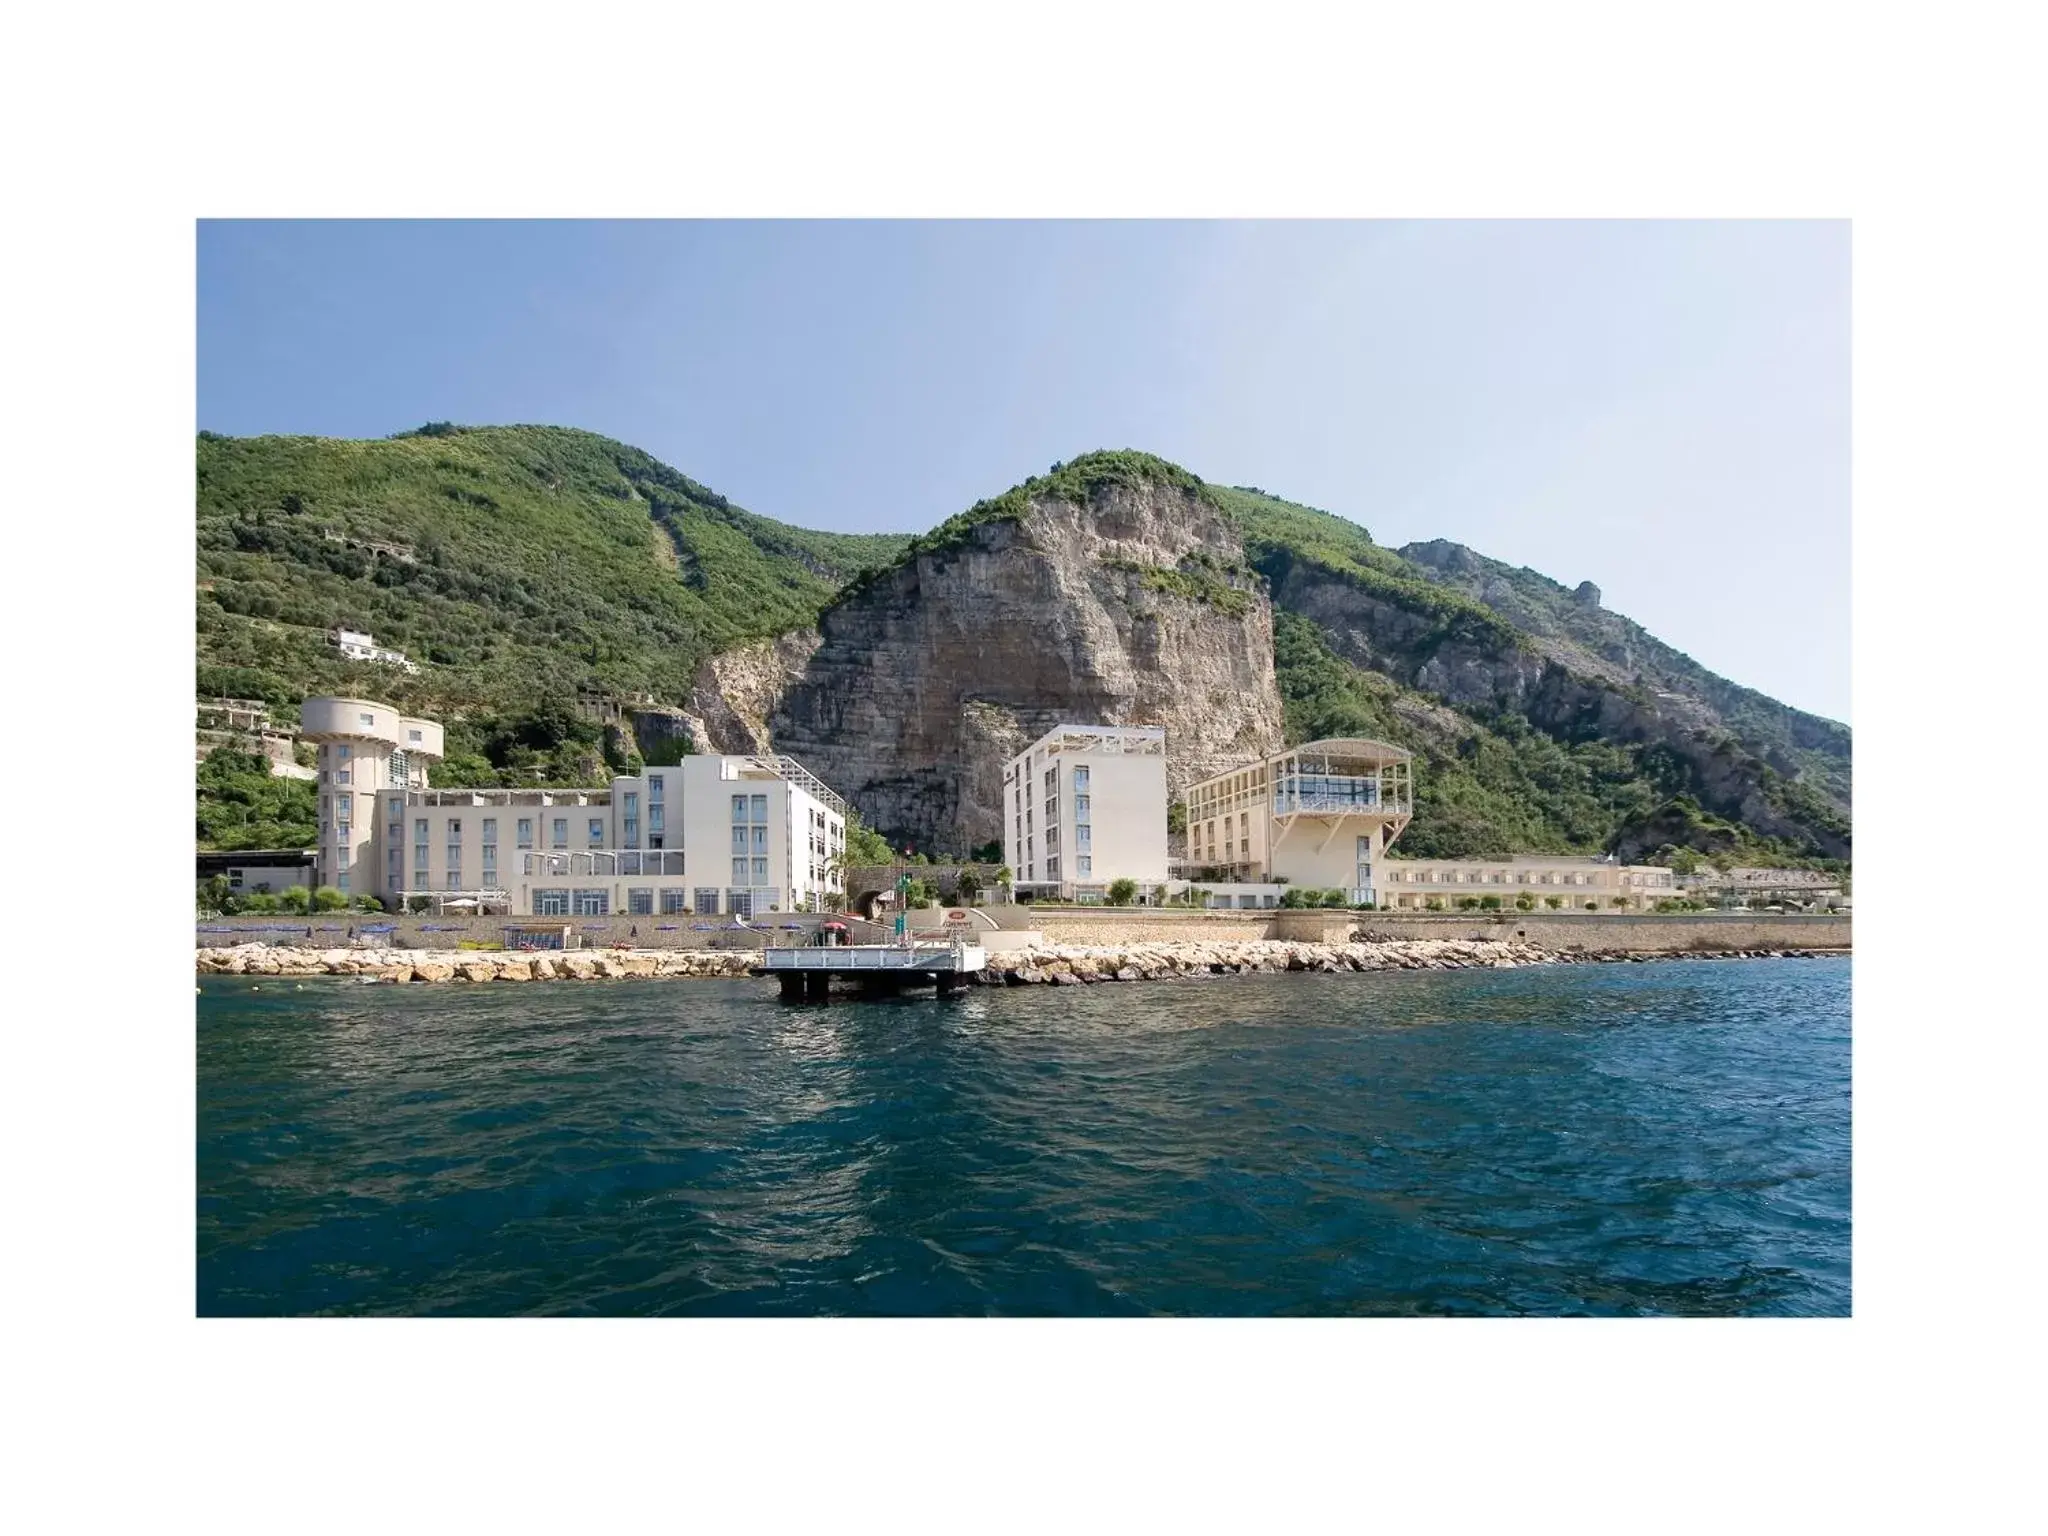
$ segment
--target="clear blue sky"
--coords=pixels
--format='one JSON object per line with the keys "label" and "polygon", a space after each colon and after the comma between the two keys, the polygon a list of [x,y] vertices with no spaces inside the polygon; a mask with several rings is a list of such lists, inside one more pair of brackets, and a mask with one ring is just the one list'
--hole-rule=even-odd
{"label": "clear blue sky", "polygon": [[206,222],[198,230],[198,426],[221,432],[381,436],[429,421],[579,425],[641,447],[754,511],[817,529],[918,531],[1054,462],[1096,447],[1144,447],[1222,483],[1250,484],[1354,518],[1386,545],[1442,536],[1569,583],[1592,578],[1612,607],[1729,677],[1835,719],[1849,719],[1849,239],[1847,223],[637,223]]}

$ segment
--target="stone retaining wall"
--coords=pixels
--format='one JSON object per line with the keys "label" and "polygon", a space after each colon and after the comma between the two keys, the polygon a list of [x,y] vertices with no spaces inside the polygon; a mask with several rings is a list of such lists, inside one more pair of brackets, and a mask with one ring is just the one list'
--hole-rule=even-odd
{"label": "stone retaining wall", "polygon": [[1030,921],[1053,944],[1127,944],[1273,938],[1314,942],[1341,942],[1351,932],[1392,941],[1520,939],[1546,949],[1675,953],[1720,950],[1850,949],[1852,920],[1848,914],[1578,914],[1564,913],[1440,914],[1381,912],[1342,913],[1301,910],[1212,912],[1159,909],[1056,909],[1037,907]]}

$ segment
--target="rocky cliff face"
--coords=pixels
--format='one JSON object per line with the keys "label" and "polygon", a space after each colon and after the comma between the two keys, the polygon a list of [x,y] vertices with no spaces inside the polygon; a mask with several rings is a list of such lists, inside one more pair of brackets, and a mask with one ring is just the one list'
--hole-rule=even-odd
{"label": "rocky cliff face", "polygon": [[[1176,789],[1215,766],[1276,748],[1282,739],[1282,710],[1274,676],[1270,606],[1233,527],[1209,502],[1184,486],[1141,482],[1097,485],[1080,502],[1047,492],[1023,498],[1017,515],[985,520],[845,595],[822,615],[817,646],[785,671],[777,699],[759,712],[776,749],[797,757],[856,803],[871,822],[898,843],[962,851],[1001,837],[1002,764],[1032,740],[1063,721],[1166,726],[1170,784]],[[773,668],[758,658],[737,663],[756,682],[755,705],[765,702]]]}
{"label": "rocky cliff face", "polygon": [[1810,806],[1797,811],[1773,796],[1766,758],[1729,735],[1712,709],[1696,697],[1652,691],[1565,637],[1524,631],[1509,638],[1444,621],[1434,613],[1362,589],[1309,562],[1269,562],[1267,571],[1276,603],[1317,623],[1336,654],[1479,717],[1511,711],[1562,742],[1603,740],[1644,748],[1668,791],[1689,793],[1703,806],[1767,836],[1809,843],[1828,856],[1846,859],[1851,851],[1846,829]]}

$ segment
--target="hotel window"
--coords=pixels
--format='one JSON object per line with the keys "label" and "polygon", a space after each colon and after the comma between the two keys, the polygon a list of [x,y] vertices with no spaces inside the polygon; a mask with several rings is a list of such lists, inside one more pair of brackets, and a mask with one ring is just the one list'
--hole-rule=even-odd
{"label": "hotel window", "polygon": [[488,883],[495,880],[497,873],[497,845],[493,843],[485,843],[482,848],[482,871],[484,880]]}
{"label": "hotel window", "polygon": [[752,876],[756,884],[762,884],[768,877],[768,861],[764,858],[754,858],[752,862]]}
{"label": "hotel window", "polygon": [[516,828],[517,847],[521,849],[531,849],[533,845],[533,822],[531,818],[518,818]]}
{"label": "hotel window", "polygon": [[1057,881],[1060,877],[1060,859],[1056,856],[1051,856],[1046,860],[1047,876],[1048,881]]}
{"label": "hotel window", "polygon": [[544,889],[535,892],[534,907],[535,915],[545,915],[556,916],[567,915],[569,908],[569,892],[558,889]]}
{"label": "hotel window", "polygon": [[748,849],[749,829],[744,826],[734,826],[732,830],[732,851],[738,853],[745,853]]}
{"label": "hotel window", "polygon": [[767,798],[765,794],[751,796],[751,819],[757,823],[765,823],[768,819]]}
{"label": "hotel window", "polygon": [[686,911],[686,891],[681,888],[666,888],[661,891],[661,904],[660,909],[663,915],[676,915]]}
{"label": "hotel window", "polygon": [[603,821],[598,818],[589,818],[587,829],[587,842],[590,847],[602,847],[604,839],[604,828]]}
{"label": "hotel window", "polygon": [[1072,787],[1077,793],[1084,792],[1089,789],[1090,772],[1089,767],[1082,765],[1076,765],[1072,771]]}
{"label": "hotel window", "polygon": [[697,915],[715,915],[718,910],[719,892],[714,888],[694,888],[693,892],[694,910]]}
{"label": "hotel window", "polygon": [[494,847],[497,841],[497,823],[495,818],[483,818],[482,823],[482,842],[487,847]]}
{"label": "hotel window", "polygon": [[626,791],[623,795],[623,810],[625,815],[629,817],[637,816],[639,799],[638,793],[634,791]]}
{"label": "hotel window", "polygon": [[557,849],[566,849],[568,841],[568,822],[566,818],[553,818],[551,826],[551,846]]}
{"label": "hotel window", "polygon": [[648,780],[648,790],[650,807],[660,804],[664,797],[664,777],[658,774],[650,776]]}
{"label": "hotel window", "polygon": [[1076,795],[1075,804],[1075,811],[1077,819],[1086,819],[1090,813],[1090,796],[1084,793]]}
{"label": "hotel window", "polygon": [[628,890],[628,911],[630,915],[651,915],[653,911],[653,890],[645,888],[637,888]]}
{"label": "hotel window", "polygon": [[650,832],[656,835],[663,834],[665,830],[664,815],[664,806],[657,802],[650,804],[648,814],[648,823]]}
{"label": "hotel window", "polygon": [[409,729],[408,734],[408,739],[409,743],[421,743],[423,739],[422,731],[418,729]]}
{"label": "hotel window", "polygon": [[359,724],[368,727],[373,727],[375,723],[374,714],[364,713],[359,713]]}
{"label": "hotel window", "polygon": [[1086,855],[1077,855],[1076,868],[1078,878],[1086,879],[1092,877],[1092,858]]}
{"label": "hotel window", "polygon": [[732,812],[731,819],[734,824],[744,824],[748,821],[747,806],[747,797],[743,795],[732,795],[731,800]]}
{"label": "hotel window", "polygon": [[572,905],[575,915],[588,916],[607,916],[609,909],[609,892],[603,889],[580,889],[573,892]]}
{"label": "hotel window", "polygon": [[350,746],[346,744],[341,744],[336,748],[338,757],[342,761],[346,761],[350,759],[352,754],[352,750]]}
{"label": "hotel window", "polygon": [[402,820],[403,810],[403,799],[394,797],[389,803],[389,815],[393,819],[394,827]]}
{"label": "hotel window", "polygon": [[345,868],[336,874],[335,887],[338,891],[347,892],[350,888],[350,874]]}
{"label": "hotel window", "polygon": [[752,828],[752,849],[758,853],[765,853],[768,846],[768,828],[764,825],[757,825]]}
{"label": "hotel window", "polygon": [[1091,838],[1092,830],[1090,824],[1082,823],[1075,826],[1075,850],[1088,850],[1092,848]]}
{"label": "hotel window", "polygon": [[737,857],[732,860],[732,881],[735,886],[744,886],[749,881],[749,861],[743,857]]}

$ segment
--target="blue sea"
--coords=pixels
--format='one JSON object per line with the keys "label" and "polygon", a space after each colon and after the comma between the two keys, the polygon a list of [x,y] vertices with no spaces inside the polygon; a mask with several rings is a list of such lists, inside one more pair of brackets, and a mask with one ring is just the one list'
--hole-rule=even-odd
{"label": "blue sea", "polygon": [[787,1005],[771,983],[695,981],[408,987],[203,977],[197,1005],[197,1311],[202,1315],[1847,1315],[1850,1308],[1850,962],[1776,959],[1409,973],[1220,977],[1194,982],[976,989],[957,997]]}

